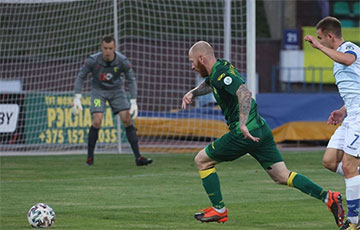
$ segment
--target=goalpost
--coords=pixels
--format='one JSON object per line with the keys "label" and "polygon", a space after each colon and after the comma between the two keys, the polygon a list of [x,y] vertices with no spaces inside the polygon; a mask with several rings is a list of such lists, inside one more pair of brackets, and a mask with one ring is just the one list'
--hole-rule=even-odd
{"label": "goalpost", "polygon": [[[85,58],[92,54],[100,51],[100,39],[105,34],[113,34],[117,38],[118,48],[131,62],[137,79],[139,116],[135,121],[141,152],[195,152],[228,130],[222,114],[211,95],[200,98],[188,110],[181,110],[181,99],[186,92],[196,86],[202,79],[193,72],[187,54],[192,44],[199,40],[206,40],[214,46],[216,57],[229,59],[248,80],[249,87],[255,96],[253,79],[255,79],[255,2],[251,0],[103,0],[89,1],[67,0],[0,0],[0,39],[1,43],[0,54],[0,150],[2,154],[20,152],[25,153],[62,153],[87,152],[87,134],[91,124],[89,89],[89,80],[84,84],[82,102],[85,110],[76,117],[71,114],[75,78]],[[107,107],[98,140],[96,152],[118,152],[120,143],[121,152],[131,152],[120,122]]]}

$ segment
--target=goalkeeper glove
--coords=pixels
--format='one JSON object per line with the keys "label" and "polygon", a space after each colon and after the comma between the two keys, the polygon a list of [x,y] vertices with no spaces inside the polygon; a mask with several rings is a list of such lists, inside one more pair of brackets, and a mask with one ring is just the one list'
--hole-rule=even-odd
{"label": "goalkeeper glove", "polygon": [[132,118],[132,119],[136,119],[138,115],[138,107],[136,101],[136,99],[130,99],[130,110],[129,112]]}
{"label": "goalkeeper glove", "polygon": [[81,102],[81,96],[82,98],[81,94],[75,94],[72,106],[72,112],[75,116],[76,115],[78,114],[78,110],[83,110],[83,108]]}

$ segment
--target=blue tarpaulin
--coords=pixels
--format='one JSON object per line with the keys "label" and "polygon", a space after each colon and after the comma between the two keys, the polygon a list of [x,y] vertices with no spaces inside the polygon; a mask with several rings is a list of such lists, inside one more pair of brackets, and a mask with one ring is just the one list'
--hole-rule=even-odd
{"label": "blue tarpaulin", "polygon": [[258,94],[257,97],[258,111],[260,114],[267,122],[272,129],[276,128],[288,122],[301,121],[327,121],[329,116],[332,111],[341,108],[343,105],[343,101],[338,93],[331,93],[313,94],[309,93],[305,94],[297,94],[275,93],[269,93],[267,94]]}
{"label": "blue tarpaulin", "polygon": [[[270,94],[258,94],[256,99],[259,113],[267,122],[273,131],[274,137],[276,142],[281,142],[285,140],[328,140],[336,128],[335,126],[326,125],[329,116],[332,111],[343,107],[343,102],[338,93],[304,94],[268,93]],[[180,135],[184,136],[189,135],[207,135],[213,137],[219,137],[227,132],[227,128],[224,116],[218,106],[210,103],[209,105],[197,108],[183,110],[177,109],[167,112],[140,111],[139,116],[141,118],[136,120],[139,131],[144,135],[171,135],[175,136]],[[209,125],[205,121],[218,126],[221,131],[212,134],[208,132],[202,132],[204,126]],[[151,132],[141,129],[151,125]],[[166,132],[164,132],[164,126],[169,125],[173,129],[166,128]],[[158,122],[154,124],[154,117]],[[195,122],[188,122],[191,120]],[[162,123],[166,121],[166,124]]]}

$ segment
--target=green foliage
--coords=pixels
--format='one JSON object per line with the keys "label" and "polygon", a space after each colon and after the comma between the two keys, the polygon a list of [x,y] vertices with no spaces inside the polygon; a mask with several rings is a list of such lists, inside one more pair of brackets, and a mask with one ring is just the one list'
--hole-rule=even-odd
{"label": "green foliage", "polygon": [[[216,168],[220,179],[225,203],[229,209],[229,221],[222,225],[214,223],[203,224],[193,220],[193,214],[202,208],[211,206],[204,191],[197,171],[193,161],[194,154],[153,154],[154,163],[146,167],[136,167],[132,155],[97,154],[94,167],[84,166],[85,155],[41,156],[24,156],[0,157],[1,166],[0,177],[0,229],[33,229],[28,225],[26,216],[28,209],[33,205],[40,202],[48,203],[56,213],[55,225],[49,229],[108,229],[157,229],[207,229],[261,229],[272,230],[285,229],[289,230],[302,229],[337,229],[332,216],[323,203],[296,190],[274,183],[252,157],[246,156],[233,162],[219,164]],[[290,169],[307,176],[325,188],[344,192],[344,183],[343,178],[324,169],[321,164],[322,152],[313,152],[309,153],[285,153],[284,158]]]}

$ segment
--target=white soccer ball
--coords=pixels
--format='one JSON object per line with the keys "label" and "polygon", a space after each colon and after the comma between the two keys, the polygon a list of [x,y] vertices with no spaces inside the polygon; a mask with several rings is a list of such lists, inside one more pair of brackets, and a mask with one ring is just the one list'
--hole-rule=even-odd
{"label": "white soccer ball", "polygon": [[49,227],[53,225],[55,220],[55,213],[52,208],[48,205],[43,203],[39,203],[33,206],[32,206],[28,212],[28,221],[31,226],[35,228],[45,228]]}

